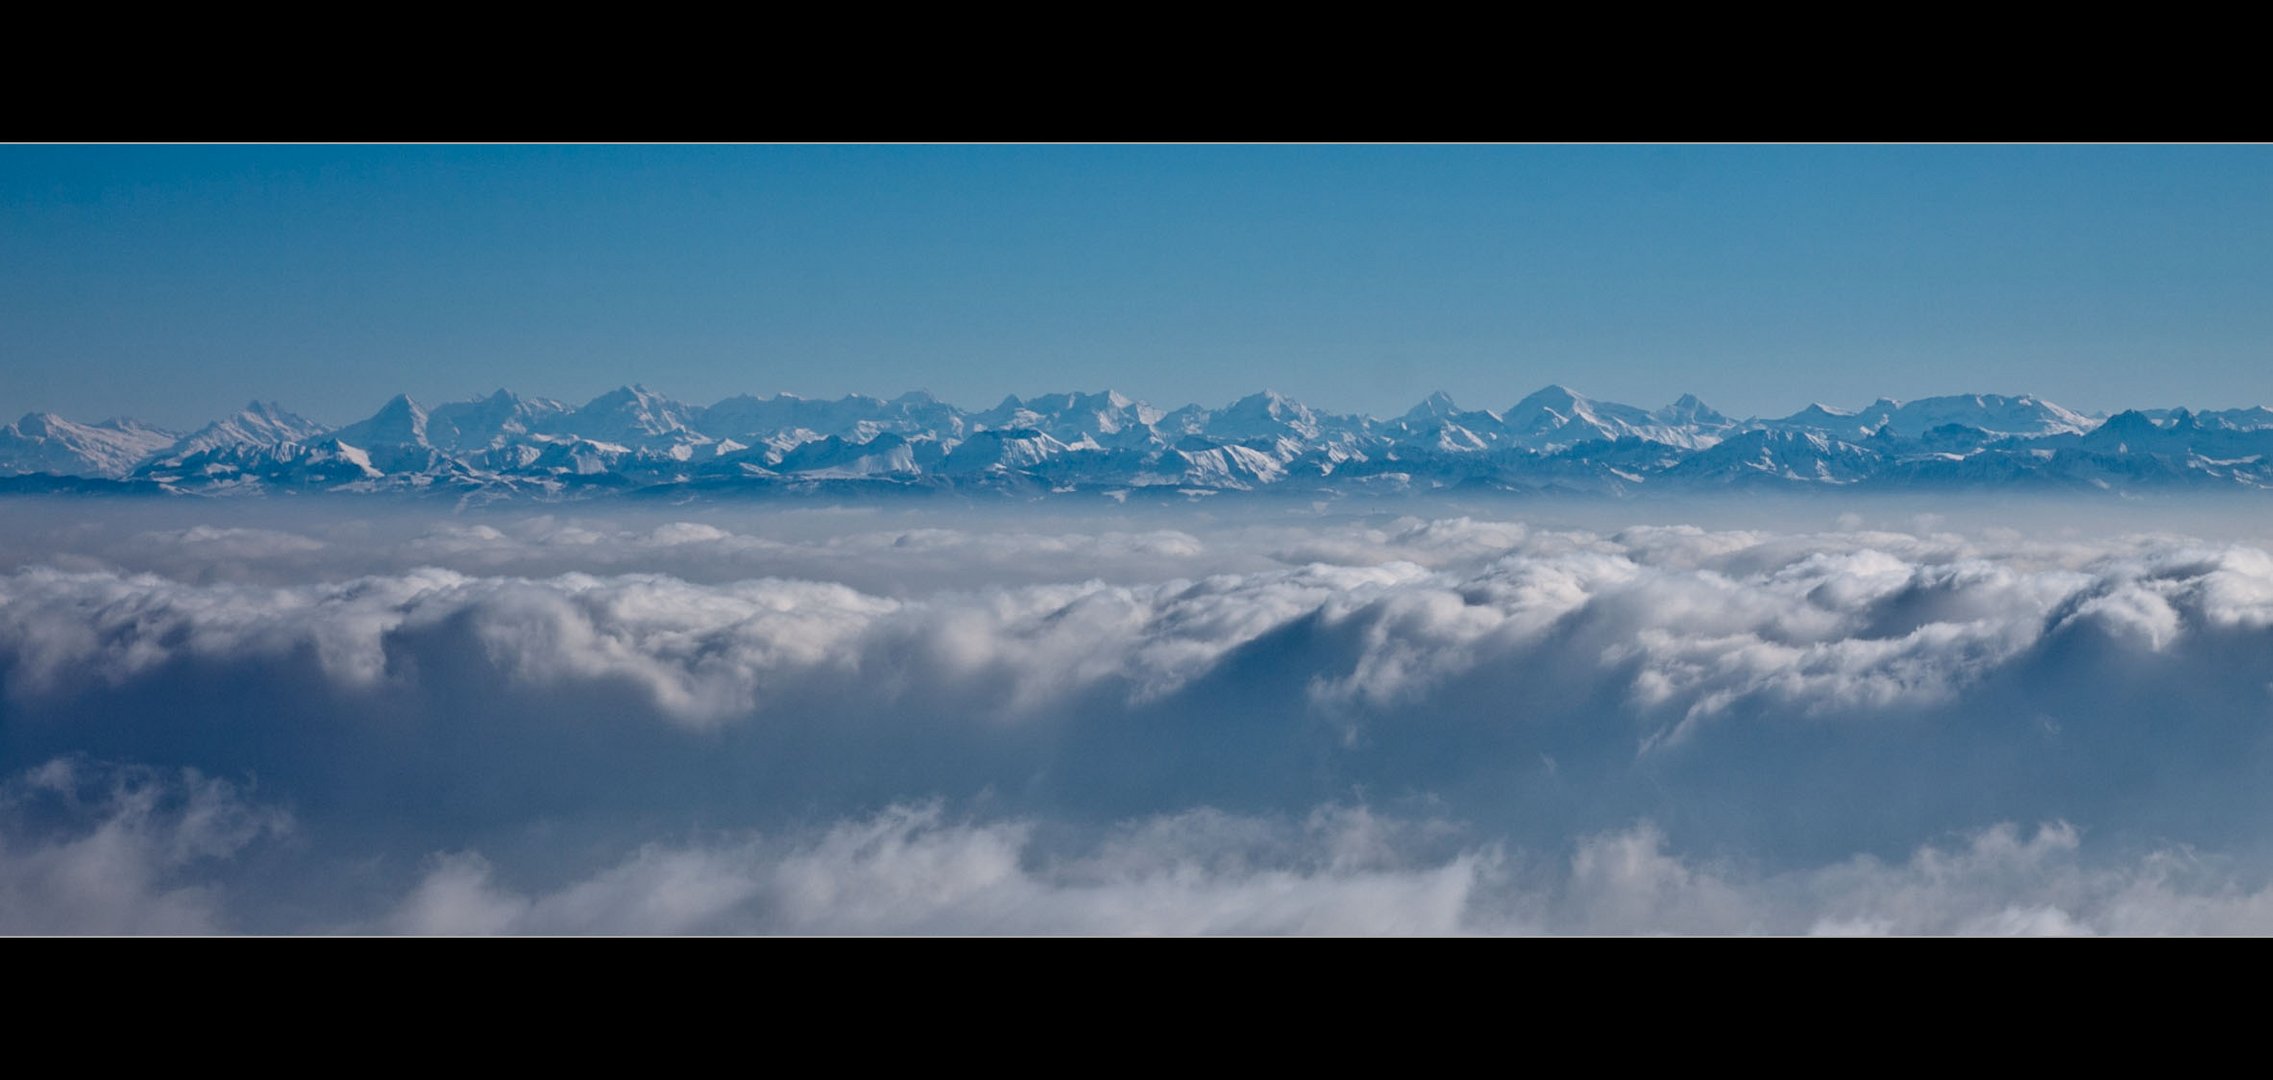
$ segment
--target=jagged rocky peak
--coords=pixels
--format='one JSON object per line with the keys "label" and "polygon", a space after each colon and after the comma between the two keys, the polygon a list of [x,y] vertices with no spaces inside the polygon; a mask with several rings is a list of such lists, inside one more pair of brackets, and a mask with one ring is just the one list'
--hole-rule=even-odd
{"label": "jagged rocky peak", "polygon": [[557,410],[566,407],[551,399],[526,397],[506,387],[499,387],[488,394],[442,405],[428,411],[432,413],[444,409],[469,409],[478,408],[503,411],[526,407],[533,407]]}
{"label": "jagged rocky peak", "polygon": [[179,455],[230,445],[262,446],[302,442],[322,436],[326,427],[289,412],[276,403],[254,400],[235,414],[212,423],[186,437],[168,450],[168,455]]}
{"label": "jagged rocky peak", "polygon": [[479,407],[490,413],[500,415],[548,415],[569,411],[569,406],[550,398],[529,397],[502,387],[487,396],[474,401],[439,407],[436,412],[445,409]]}
{"label": "jagged rocky peak", "polygon": [[1419,422],[1452,417],[1461,411],[1452,397],[1442,389],[1431,393],[1419,403],[1405,413],[1403,419]]}
{"label": "jagged rocky peak", "polygon": [[1673,402],[1658,411],[1657,417],[1667,423],[1725,426],[1731,422],[1729,418],[1707,404],[1694,394],[1685,392]]}
{"label": "jagged rocky peak", "polygon": [[1860,416],[1860,412],[1841,409],[1818,402],[1814,402],[1787,417],[1782,418],[1783,423],[1798,423],[1814,421],[1844,423]]}
{"label": "jagged rocky peak", "polygon": [[404,445],[423,446],[428,444],[429,413],[406,394],[397,394],[368,419],[339,429],[331,434],[339,441],[354,446]]}
{"label": "jagged rocky peak", "polygon": [[1225,417],[1266,418],[1277,421],[1301,421],[1315,419],[1313,411],[1298,401],[1275,390],[1264,390],[1239,399],[1226,406],[1218,415]]}
{"label": "jagged rocky peak", "polygon": [[623,409],[628,407],[653,408],[669,404],[669,399],[650,390],[642,384],[636,383],[621,386],[596,397],[582,406],[582,410],[603,411]]}
{"label": "jagged rocky peak", "polygon": [[1657,415],[1636,407],[1590,398],[1559,384],[1551,384],[1521,399],[1502,416],[1506,428],[1511,434],[1535,446],[1544,447],[1594,439],[1611,439],[1633,436],[1665,436],[1665,424]]}
{"label": "jagged rocky peak", "polygon": [[682,433],[692,433],[691,407],[634,383],[603,394],[554,422],[552,426],[560,432],[604,441],[635,444],[670,439]]}
{"label": "jagged rocky peak", "polygon": [[116,417],[90,424],[82,424],[50,411],[34,411],[26,413],[10,426],[23,435],[41,437],[72,437],[94,432],[134,435],[165,435],[164,429],[133,419]]}
{"label": "jagged rocky peak", "polygon": [[1503,419],[1510,429],[1519,433],[1542,433],[1554,431],[1576,421],[1589,422],[1593,420],[1593,401],[1560,384],[1550,384],[1520,399],[1503,414]]}
{"label": "jagged rocky peak", "polygon": [[1119,410],[1133,404],[1132,400],[1110,389],[1096,392],[1068,391],[1048,393],[1025,399],[1022,404],[1027,408],[1057,412],[1081,410]]}
{"label": "jagged rocky peak", "polygon": [[475,449],[494,448],[512,440],[526,438],[551,419],[569,413],[569,407],[551,399],[526,397],[501,387],[487,396],[466,401],[449,403],[427,410],[426,436],[432,445],[453,449]]}
{"label": "jagged rocky peak", "polygon": [[274,401],[249,401],[246,407],[220,423],[235,424],[254,430],[273,430],[300,438],[311,437],[325,430],[323,426],[289,411]]}
{"label": "jagged rocky peak", "polygon": [[1520,412],[1527,415],[1542,410],[1552,410],[1567,417],[1588,399],[1560,384],[1551,383],[1535,391],[1516,402],[1508,411],[1510,417]]}
{"label": "jagged rocky peak", "polygon": [[1130,438],[1146,434],[1145,429],[1164,414],[1111,389],[1100,391],[1062,391],[1022,398],[1012,397],[993,410],[974,415],[971,420],[980,428],[1034,427],[1049,431],[1053,436],[1074,445],[1091,436]]}
{"label": "jagged rocky peak", "polygon": [[1906,400],[1881,398],[1859,412],[1817,404],[1785,418],[1733,422],[1691,393],[1649,411],[1550,384],[1522,399],[1508,415],[1465,408],[1439,390],[1392,422],[1317,412],[1286,394],[1263,390],[1216,410],[1192,405],[1164,412],[1110,389],[1007,396],[994,410],[973,413],[916,390],[889,399],[855,394],[829,400],[741,395],[695,408],[633,383],[573,407],[504,390],[431,408],[400,394],[360,421],[332,431],[261,400],[184,438],[125,420],[90,426],[38,410],[0,428],[0,475],[101,476],[189,491],[297,488],[531,491],[569,497],[690,482],[767,485],[795,477],[834,484],[1045,485],[1050,492],[1171,485],[1243,489],[1282,484],[1366,485],[1389,476],[1399,489],[1632,490],[1636,484],[1865,484],[1878,491],[1989,482],[2099,487],[2202,482],[2273,491],[2273,410],[2128,410],[2102,422],[2029,395],[1964,394]]}
{"label": "jagged rocky peak", "polygon": [[1208,419],[1207,430],[1208,434],[1236,439],[1272,437],[1290,433],[1303,438],[1316,438],[1321,431],[1318,415],[1307,406],[1274,390],[1266,390],[1238,399]]}
{"label": "jagged rocky peak", "polygon": [[2100,430],[2104,432],[2133,431],[2151,431],[2160,430],[2157,422],[2142,410],[2128,409],[2115,414],[2102,424]]}
{"label": "jagged rocky peak", "polygon": [[176,441],[174,434],[134,420],[114,419],[97,424],[79,424],[54,413],[34,411],[0,429],[0,475],[50,474],[61,476],[122,477],[144,457]]}

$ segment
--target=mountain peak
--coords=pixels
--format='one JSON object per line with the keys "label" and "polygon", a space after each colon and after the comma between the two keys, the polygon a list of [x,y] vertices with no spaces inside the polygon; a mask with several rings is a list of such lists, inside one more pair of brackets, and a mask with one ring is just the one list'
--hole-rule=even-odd
{"label": "mountain peak", "polygon": [[601,394],[587,402],[584,409],[620,407],[629,404],[645,404],[660,397],[641,384],[634,383],[622,385],[614,389]]}
{"label": "mountain peak", "polygon": [[1673,402],[1655,413],[1655,418],[1677,425],[1687,424],[1720,426],[1730,423],[1728,418],[1692,393],[1684,393]]}
{"label": "mountain peak", "polygon": [[358,447],[393,445],[427,446],[429,413],[406,394],[399,394],[390,399],[366,420],[343,427],[332,433],[334,440]]}
{"label": "mountain peak", "polygon": [[1560,384],[1549,384],[1525,396],[1509,408],[1508,415],[1512,417],[1532,417],[1544,412],[1552,412],[1567,419],[1586,404],[1588,399]]}
{"label": "mountain peak", "polygon": [[[842,482],[1014,476],[1059,490],[1168,484],[1251,486],[1279,477],[1366,477],[1408,473],[1415,485],[1606,485],[1613,491],[1644,482],[1938,484],[2003,482],[2027,473],[2058,481],[2162,482],[2182,477],[2273,491],[2273,410],[2130,409],[2102,422],[2030,395],[1958,394],[1901,401],[1882,397],[1859,413],[1816,403],[1789,417],[1731,421],[1690,392],[1653,411],[1583,395],[1557,382],[1533,391],[1509,412],[1462,409],[1448,391],[1433,390],[1397,423],[1318,412],[1275,389],[1251,393],[1217,410],[1195,404],[1161,411],[1110,389],[1005,397],[999,412],[974,413],[916,390],[888,399],[852,393],[836,400],[741,395],[699,408],[630,382],[579,408],[498,388],[485,397],[426,408],[406,393],[391,396],[368,418],[331,431],[261,399],[187,436],[124,420],[89,426],[37,410],[0,429],[0,474],[148,476],[182,490],[223,490],[221,478],[279,485],[390,478],[456,490],[561,491],[559,477],[607,477],[611,485],[641,487],[702,481],[772,483],[796,475]],[[2157,456],[2151,477],[2124,454]]]}
{"label": "mountain peak", "polygon": [[2150,432],[2159,430],[2159,425],[2143,411],[2136,409],[2128,409],[2117,413],[2105,421],[2093,434],[2106,436],[2129,432],[2137,433]]}
{"label": "mountain peak", "polygon": [[699,411],[634,383],[599,396],[579,408],[545,419],[545,429],[553,433],[582,436],[603,443],[627,446],[709,442],[707,438],[695,434],[689,422]]}
{"label": "mountain peak", "polygon": [[1454,399],[1446,392],[1440,389],[1432,392],[1404,415],[1406,419],[1421,421],[1452,416],[1460,411]]}
{"label": "mountain peak", "polygon": [[247,416],[274,424],[284,424],[307,423],[304,419],[284,409],[278,402],[272,401],[262,402],[257,400],[248,404],[247,408],[237,415]]}
{"label": "mountain peak", "polygon": [[1207,421],[1207,433],[1213,437],[1248,438],[1277,438],[1291,433],[1306,438],[1316,437],[1319,432],[1318,416],[1306,406],[1274,390],[1264,390],[1233,402]]}
{"label": "mountain peak", "polygon": [[628,405],[646,406],[668,400],[661,395],[650,390],[643,385],[634,383],[622,386],[598,396],[586,404],[585,408],[618,408]]}
{"label": "mountain peak", "polygon": [[1554,412],[1567,418],[1588,403],[1588,398],[1558,383],[1551,383],[1531,393],[1514,404],[1509,411],[1510,415],[1532,415],[1542,410]]}
{"label": "mountain peak", "polygon": [[1238,399],[1226,407],[1226,412],[1263,413],[1277,417],[1283,412],[1303,409],[1300,403],[1273,389],[1266,389]]}

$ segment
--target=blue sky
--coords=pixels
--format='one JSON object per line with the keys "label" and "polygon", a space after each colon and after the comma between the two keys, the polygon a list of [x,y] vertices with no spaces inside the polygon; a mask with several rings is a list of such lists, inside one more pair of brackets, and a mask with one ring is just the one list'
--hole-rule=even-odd
{"label": "blue sky", "polygon": [[737,392],[884,393],[920,388],[973,407],[1016,393],[1111,387],[1165,404],[1218,403],[1268,385],[1333,410],[1397,413],[1438,387],[1470,405],[1502,407],[1547,381],[1649,406],[1690,390],[1736,415],[1960,391],[2034,392],[2080,408],[2273,403],[2273,147],[25,147],[0,149],[0,413],[49,408],[85,419],[120,413],[187,426],[259,395],[331,423],[361,418],[395,391],[436,402],[508,387],[577,401],[632,380],[699,403]]}

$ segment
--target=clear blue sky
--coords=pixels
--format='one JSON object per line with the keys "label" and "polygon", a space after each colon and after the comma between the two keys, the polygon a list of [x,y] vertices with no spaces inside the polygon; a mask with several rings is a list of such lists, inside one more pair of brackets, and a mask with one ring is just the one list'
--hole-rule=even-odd
{"label": "clear blue sky", "polygon": [[2034,392],[2083,409],[2273,403],[2273,147],[1906,147],[14,147],[0,147],[0,414],[47,408],[85,419],[121,413],[187,426],[262,396],[331,423],[360,418],[397,391],[432,403],[504,387],[577,401],[632,380],[698,403],[739,392],[893,393],[918,387],[975,407],[1012,393],[1112,387],[1162,404],[1219,403],[1267,385],[1336,411],[1398,412],[1438,387],[1471,406],[1501,407],[1548,381],[1647,406],[1690,390],[1736,415],[1956,391]]}

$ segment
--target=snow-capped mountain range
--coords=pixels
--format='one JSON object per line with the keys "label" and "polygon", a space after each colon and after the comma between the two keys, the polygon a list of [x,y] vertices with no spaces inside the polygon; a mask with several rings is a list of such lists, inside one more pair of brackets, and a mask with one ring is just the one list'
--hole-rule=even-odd
{"label": "snow-capped mountain range", "polygon": [[1440,391],[1393,419],[1322,413],[1276,392],[1256,393],[1215,410],[1192,404],[1168,411],[1112,392],[1046,394],[969,412],[922,393],[828,400],[740,395],[702,407],[630,385],[577,406],[505,392],[430,408],[398,395],[366,419],[332,429],[261,401],[185,435],[123,418],[88,425],[37,412],[0,429],[0,490],[183,493],[385,492],[564,498],[609,493],[688,494],[837,493],[956,490],[1116,497],[1258,491],[1322,494],[1448,490],[1630,493],[1711,486],[1878,489],[1979,486],[2120,490],[2144,487],[2273,488],[2273,409],[2152,409],[2091,417],[2032,396],[1961,395],[1875,403],[1854,412],[1815,404],[1787,417],[1732,419],[1689,394],[1655,410],[1595,399],[1551,385],[1498,410],[1465,408]]}

